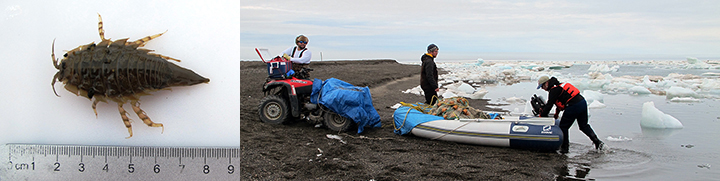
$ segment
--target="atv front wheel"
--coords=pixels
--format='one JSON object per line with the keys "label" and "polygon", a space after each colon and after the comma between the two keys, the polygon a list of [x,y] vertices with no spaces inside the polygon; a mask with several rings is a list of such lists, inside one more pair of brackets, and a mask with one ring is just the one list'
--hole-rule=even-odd
{"label": "atv front wheel", "polygon": [[324,116],[325,125],[330,129],[334,131],[339,131],[343,132],[348,130],[355,122],[338,114],[331,111],[327,111]]}
{"label": "atv front wheel", "polygon": [[279,96],[275,95],[270,95],[263,98],[258,108],[258,113],[262,121],[266,123],[276,124],[280,124],[284,123],[287,119],[289,111],[286,100]]}

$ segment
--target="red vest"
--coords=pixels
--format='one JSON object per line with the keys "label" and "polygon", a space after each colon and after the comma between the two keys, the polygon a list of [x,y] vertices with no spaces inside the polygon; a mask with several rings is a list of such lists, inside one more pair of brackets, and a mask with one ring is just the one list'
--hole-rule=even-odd
{"label": "red vest", "polygon": [[578,95],[580,91],[570,83],[563,83],[559,85],[559,86],[563,88],[563,90],[560,95],[566,93],[570,94],[570,98],[567,99],[564,103],[559,100],[560,96],[558,96],[558,98],[555,103],[555,104],[557,107],[557,109],[561,111],[564,110],[566,104],[571,100],[577,95]]}

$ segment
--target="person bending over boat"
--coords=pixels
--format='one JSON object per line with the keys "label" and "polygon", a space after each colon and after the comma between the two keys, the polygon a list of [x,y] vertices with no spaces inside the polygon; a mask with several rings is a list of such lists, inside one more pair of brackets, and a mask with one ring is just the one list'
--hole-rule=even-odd
{"label": "person bending over boat", "polygon": [[586,136],[592,140],[594,145],[597,150],[601,150],[603,148],[604,144],[597,136],[594,131],[588,123],[588,112],[587,103],[583,96],[581,95],[579,90],[569,83],[560,83],[555,77],[541,76],[538,81],[538,85],[537,89],[543,88],[541,89],[548,91],[548,100],[544,107],[541,110],[540,117],[548,117],[549,112],[553,106],[556,106],[556,112],[553,118],[557,119],[560,111],[565,111],[560,121],[560,127],[563,133],[563,142],[560,149],[560,153],[568,153],[569,147],[569,129],[576,120],[577,120],[579,128]]}

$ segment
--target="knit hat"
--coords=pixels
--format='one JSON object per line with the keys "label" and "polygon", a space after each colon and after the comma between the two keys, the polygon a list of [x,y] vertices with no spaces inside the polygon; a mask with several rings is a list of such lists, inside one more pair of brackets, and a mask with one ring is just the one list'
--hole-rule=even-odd
{"label": "knit hat", "polygon": [[550,78],[548,76],[544,75],[542,76],[538,79],[538,87],[535,89],[539,89],[542,87],[542,83],[543,84],[549,80]]}
{"label": "knit hat", "polygon": [[439,49],[435,44],[430,44],[427,49],[428,52],[432,52]]}
{"label": "knit hat", "polygon": [[297,43],[299,41],[303,41],[308,42],[308,38],[307,37],[303,35],[300,35],[296,37],[295,42]]}

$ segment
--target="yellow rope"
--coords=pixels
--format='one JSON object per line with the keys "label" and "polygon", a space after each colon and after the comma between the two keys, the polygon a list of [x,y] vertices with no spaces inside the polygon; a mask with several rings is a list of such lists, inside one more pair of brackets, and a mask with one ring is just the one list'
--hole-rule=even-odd
{"label": "yellow rope", "polygon": [[[413,104],[402,102],[399,103],[403,106],[410,107],[410,108],[418,110],[424,113],[424,110],[423,112],[422,107],[413,105]],[[407,118],[411,109],[408,109],[401,125],[399,128],[395,125],[397,124],[393,124],[394,126],[395,131],[397,131],[401,129],[404,125]],[[418,105],[422,104],[418,102],[417,105]]]}
{"label": "yellow rope", "polygon": [[[402,102],[399,103],[403,106],[410,107],[406,113],[405,117],[400,127],[399,128],[395,125],[397,124],[393,124],[395,130],[397,131],[401,129],[404,125],[409,114],[410,110],[413,109],[417,110],[424,114],[428,114],[428,112],[424,110],[429,109],[431,109],[433,105],[427,105],[423,103],[418,102],[414,104],[413,104]],[[432,104],[433,100],[436,100],[436,105],[438,101],[439,103],[439,98],[437,95],[433,95],[432,99],[431,97],[431,102]]]}
{"label": "yellow rope", "polygon": [[437,137],[430,139],[433,140],[439,139],[447,135],[452,133],[453,132],[454,132],[459,129],[469,124],[471,122],[466,122],[466,123],[448,132],[446,132],[443,134]]}

